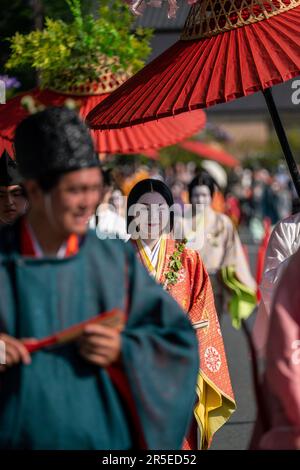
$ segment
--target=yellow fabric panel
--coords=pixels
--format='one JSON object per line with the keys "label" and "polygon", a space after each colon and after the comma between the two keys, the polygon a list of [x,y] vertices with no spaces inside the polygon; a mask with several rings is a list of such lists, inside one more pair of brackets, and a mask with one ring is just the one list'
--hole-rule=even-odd
{"label": "yellow fabric panel", "polygon": [[204,450],[209,448],[212,438],[216,431],[224,425],[236,408],[235,402],[232,401],[228,398],[221,394],[219,390],[200,372],[198,377],[197,390],[197,395],[199,400],[193,411],[199,427],[201,435],[199,441],[199,448]]}

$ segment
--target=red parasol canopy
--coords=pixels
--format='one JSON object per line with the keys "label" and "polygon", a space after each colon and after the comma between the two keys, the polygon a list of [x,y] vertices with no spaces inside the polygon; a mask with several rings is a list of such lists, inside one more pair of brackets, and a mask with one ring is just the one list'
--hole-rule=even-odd
{"label": "red parasol canopy", "polygon": [[[142,125],[120,130],[98,131],[91,131],[94,139],[96,150],[100,153],[114,154],[143,153],[177,143],[194,134],[205,126],[206,118],[205,113],[200,110],[194,115],[182,115],[175,118],[171,117],[158,121],[154,121],[146,125]],[[0,150],[3,146],[12,156],[13,152],[13,142],[15,129],[19,122],[27,116],[28,112],[22,104],[26,96],[31,96],[35,103],[39,103],[45,106],[62,106],[66,104],[68,100],[74,100],[79,106],[79,112],[83,120],[90,111],[110,94],[108,93],[97,95],[80,95],[76,94],[72,95],[37,88],[19,95],[10,100],[6,105],[1,106],[0,111]]]}
{"label": "red parasol canopy", "polygon": [[142,154],[150,159],[155,160],[159,160],[160,158],[159,152],[158,151],[154,149],[149,149],[151,150],[145,150]]}
{"label": "red parasol canopy", "polygon": [[203,158],[213,160],[225,166],[232,167],[236,167],[241,163],[237,159],[230,154],[222,150],[211,145],[206,144],[202,142],[196,141],[186,141],[179,144],[179,146],[186,150],[194,153]]}
{"label": "red parasol canopy", "polygon": [[103,129],[118,128],[213,105],[251,94],[259,90],[264,90],[274,85],[285,81],[300,74],[300,0],[202,0],[192,6],[180,40],[118,88],[111,96],[89,114],[87,118],[90,125]]}

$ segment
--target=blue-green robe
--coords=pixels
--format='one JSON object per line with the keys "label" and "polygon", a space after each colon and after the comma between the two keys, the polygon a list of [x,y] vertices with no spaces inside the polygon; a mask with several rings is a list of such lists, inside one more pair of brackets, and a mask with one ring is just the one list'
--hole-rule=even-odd
{"label": "blue-green robe", "polygon": [[[36,259],[22,256],[19,252],[19,224],[0,230],[0,331],[18,338],[32,337],[41,338],[115,307],[125,309],[127,284],[130,294],[130,306],[128,319],[125,330],[122,334],[122,367],[127,378],[147,448],[152,449],[176,449],[180,447],[191,417],[198,367],[198,347],[194,332],[186,316],[168,294],[153,281],[136,259],[132,247],[117,240],[99,240],[93,232],[88,233],[77,255],[63,259],[50,258]],[[129,411],[106,370],[90,364],[79,355],[76,343],[32,353],[32,364],[15,366],[0,374],[0,449],[129,449],[136,446],[135,430],[129,417]]]}

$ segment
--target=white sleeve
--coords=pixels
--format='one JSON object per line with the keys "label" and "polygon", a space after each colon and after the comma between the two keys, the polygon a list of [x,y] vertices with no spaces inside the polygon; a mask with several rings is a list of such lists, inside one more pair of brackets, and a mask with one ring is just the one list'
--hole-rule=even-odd
{"label": "white sleeve", "polygon": [[257,313],[253,329],[252,335],[256,350],[259,356],[264,357],[267,337],[269,326],[270,315],[272,302],[278,282],[282,274],[289,262],[291,256],[295,251],[295,240],[297,236],[296,224],[293,222],[293,218],[288,218],[278,223],[273,231],[268,244],[265,260],[264,271],[260,287],[262,298]]}
{"label": "white sleeve", "polygon": [[299,231],[299,224],[281,221],[275,227],[270,238],[266,254],[263,278],[260,287],[261,292],[264,302],[267,314],[269,314],[274,293],[279,280],[289,261],[289,259],[297,250],[300,243],[299,236],[296,235]]}

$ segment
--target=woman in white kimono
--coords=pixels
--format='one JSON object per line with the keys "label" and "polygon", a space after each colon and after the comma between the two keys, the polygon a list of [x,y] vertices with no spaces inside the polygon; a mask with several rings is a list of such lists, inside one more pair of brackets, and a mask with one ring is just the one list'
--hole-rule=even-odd
{"label": "woman in white kimono", "polygon": [[184,217],[185,236],[188,240],[188,245],[199,252],[212,281],[216,305],[219,316],[226,308],[226,304],[230,299],[229,309],[232,316],[234,327],[240,327],[240,318],[245,318],[251,313],[255,303],[256,284],[250,272],[248,264],[239,236],[230,219],[225,215],[214,211],[211,206],[212,199],[215,189],[215,180],[206,172],[201,172],[192,181],[189,186],[189,196],[192,206],[190,218]]}
{"label": "woman in white kimono", "polygon": [[262,298],[254,326],[253,335],[255,346],[259,355],[263,357],[265,354],[265,349],[269,326],[271,308],[273,299],[278,283],[290,260],[291,256],[297,252],[300,247],[300,212],[284,219],[277,224],[274,229],[270,238],[266,254],[265,261],[264,272],[260,288]]}

